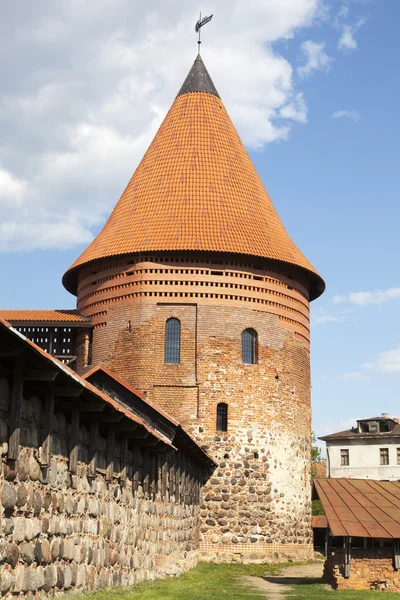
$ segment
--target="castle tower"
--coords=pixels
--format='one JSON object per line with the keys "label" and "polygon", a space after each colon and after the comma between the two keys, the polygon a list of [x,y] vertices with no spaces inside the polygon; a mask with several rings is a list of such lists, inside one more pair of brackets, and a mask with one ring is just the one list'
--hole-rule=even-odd
{"label": "castle tower", "polygon": [[[245,558],[307,558],[311,555],[309,302],[324,292],[323,280],[288,236],[199,55],[151,144],[101,232],[64,275],[64,286],[77,296],[77,309],[93,323],[91,364],[104,364],[186,425],[189,432],[219,461],[219,467],[204,489],[203,518],[201,548],[205,557],[226,560]],[[78,369],[84,372],[88,357],[88,338],[82,339]]]}

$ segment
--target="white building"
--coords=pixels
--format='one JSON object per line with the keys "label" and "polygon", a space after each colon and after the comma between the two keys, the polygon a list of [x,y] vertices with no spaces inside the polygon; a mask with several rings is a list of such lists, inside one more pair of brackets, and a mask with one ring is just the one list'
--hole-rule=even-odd
{"label": "white building", "polygon": [[400,428],[399,419],[390,417],[384,413],[379,417],[357,420],[357,425],[353,429],[335,433],[319,438],[326,442],[326,453],[327,477],[338,478],[343,477],[348,478],[386,480],[400,480]]}

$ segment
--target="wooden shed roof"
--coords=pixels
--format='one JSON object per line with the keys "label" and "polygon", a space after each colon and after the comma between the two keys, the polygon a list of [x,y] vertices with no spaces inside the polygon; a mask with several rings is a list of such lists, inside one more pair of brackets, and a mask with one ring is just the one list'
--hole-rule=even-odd
{"label": "wooden shed roof", "polygon": [[[0,318],[0,361],[6,361],[15,356],[24,354],[25,358],[37,366],[34,375],[28,375],[31,381],[37,378],[41,381],[47,380],[40,377],[47,369],[54,370],[54,379],[57,384],[66,384],[73,388],[81,388],[80,401],[90,401],[98,404],[102,411],[110,410],[119,413],[120,421],[127,420],[135,427],[139,427],[149,434],[164,446],[174,449],[184,449],[194,456],[198,463],[210,468],[214,467],[216,463],[182,428],[178,422],[163,411],[159,412],[158,407],[151,405],[152,411],[150,416],[143,408],[143,397],[139,396],[137,392],[126,386],[126,390],[130,392],[130,398],[122,397],[116,394],[112,390],[108,393],[87,379],[81,377],[66,365],[49,354],[14,328],[6,321]],[[169,427],[165,428],[165,420],[169,422]],[[112,377],[112,372],[107,373]],[[135,403],[135,397],[139,402]]]}
{"label": "wooden shed roof", "polygon": [[364,537],[390,539],[400,539],[400,482],[396,481],[392,482],[360,479],[331,478],[314,480],[315,489],[323,507],[331,534],[335,536]]}

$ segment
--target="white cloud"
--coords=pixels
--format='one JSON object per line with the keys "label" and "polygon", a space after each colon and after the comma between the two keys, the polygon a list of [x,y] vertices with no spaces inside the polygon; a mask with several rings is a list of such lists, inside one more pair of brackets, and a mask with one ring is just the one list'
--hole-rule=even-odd
{"label": "white cloud", "polygon": [[26,181],[20,180],[8,171],[0,168],[0,208],[4,209],[7,204],[13,206],[21,204],[27,192],[27,185]]}
{"label": "white cloud", "polygon": [[341,322],[345,319],[343,314],[337,315],[331,313],[324,307],[320,307],[317,309],[311,309],[311,325],[321,325],[329,323]]}
{"label": "white cloud", "polygon": [[307,108],[303,93],[299,93],[293,98],[292,102],[282,107],[280,111],[280,116],[285,119],[289,119],[303,123],[307,123]]}
{"label": "white cloud", "polygon": [[[95,20],[92,3],[80,0],[61,0],[55,3],[39,3],[31,10],[31,0],[22,0],[0,6],[0,53],[9,58],[0,64],[0,251],[30,250],[36,248],[65,248],[90,241],[93,226],[101,224],[116,202],[160,124],[194,59],[197,48],[193,25],[198,17],[191,3],[178,0],[163,4],[157,1],[97,0]],[[214,20],[203,31],[203,59],[246,146],[257,148],[267,143],[287,138],[294,123],[307,121],[306,102],[301,90],[295,88],[292,65],[272,47],[275,42],[290,39],[319,19],[323,8],[323,0],[281,0],[277,2],[262,2],[258,0],[221,0],[217,7],[209,3],[204,12],[215,12]],[[307,60],[302,72],[304,77],[314,69],[327,69],[329,61],[322,44],[309,42]]]}
{"label": "white cloud", "polygon": [[327,71],[331,68],[332,58],[327,55],[324,49],[326,44],[322,43],[317,43],[310,40],[304,41],[301,47],[305,60],[305,64],[297,68],[298,73],[302,78],[308,77],[316,70],[320,70]]}
{"label": "white cloud", "polygon": [[370,292],[352,292],[345,296],[337,295],[333,297],[333,302],[336,304],[347,302],[360,306],[375,305],[381,305],[396,300],[400,299],[400,287],[397,287],[384,290],[377,290]]}
{"label": "white cloud", "polygon": [[360,115],[357,110],[353,109],[351,110],[339,110],[332,113],[331,116],[332,119],[338,119],[345,118],[350,119],[356,122],[360,120]]}
{"label": "white cloud", "polygon": [[366,362],[363,366],[363,368],[373,370],[379,373],[394,374],[400,373],[400,345],[395,348],[391,350],[381,353],[374,361]]}
{"label": "white cloud", "polygon": [[354,36],[354,28],[349,25],[343,25],[341,35],[338,42],[338,49],[344,49],[349,51],[357,49],[357,42]]}
{"label": "white cloud", "polygon": [[345,380],[345,381],[358,380],[366,380],[370,378],[364,374],[360,372],[354,371],[356,372],[349,372],[338,375],[338,379]]}
{"label": "white cloud", "polygon": [[353,23],[349,23],[350,13],[349,6],[347,4],[342,5],[337,14],[335,20],[335,25],[340,34],[337,47],[345,52],[350,52],[355,50],[359,47],[355,36],[361,26],[365,24],[366,20],[365,16],[360,17]]}

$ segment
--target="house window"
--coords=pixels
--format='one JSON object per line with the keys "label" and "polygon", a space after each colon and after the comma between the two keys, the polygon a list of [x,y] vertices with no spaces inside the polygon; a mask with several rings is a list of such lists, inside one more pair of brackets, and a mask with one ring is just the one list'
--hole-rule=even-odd
{"label": "house window", "polygon": [[342,449],[340,450],[341,460],[341,466],[349,466],[349,450],[347,449]]}
{"label": "house window", "polygon": [[389,449],[387,448],[380,448],[380,465],[389,465]]}
{"label": "house window", "polygon": [[258,336],[257,332],[253,329],[247,329],[242,332],[242,362],[245,364],[257,364],[257,346]]}
{"label": "house window", "polygon": [[228,429],[228,405],[225,403],[220,403],[217,405],[216,418],[216,429],[219,431],[227,431]]}
{"label": "house window", "polygon": [[379,424],[379,431],[382,432],[389,432],[389,422],[387,421],[381,421]]}
{"label": "house window", "polygon": [[165,334],[165,363],[180,363],[180,321],[175,318],[171,318],[166,321]]}
{"label": "house window", "polygon": [[397,465],[400,465],[400,447],[398,447],[397,450]]}

